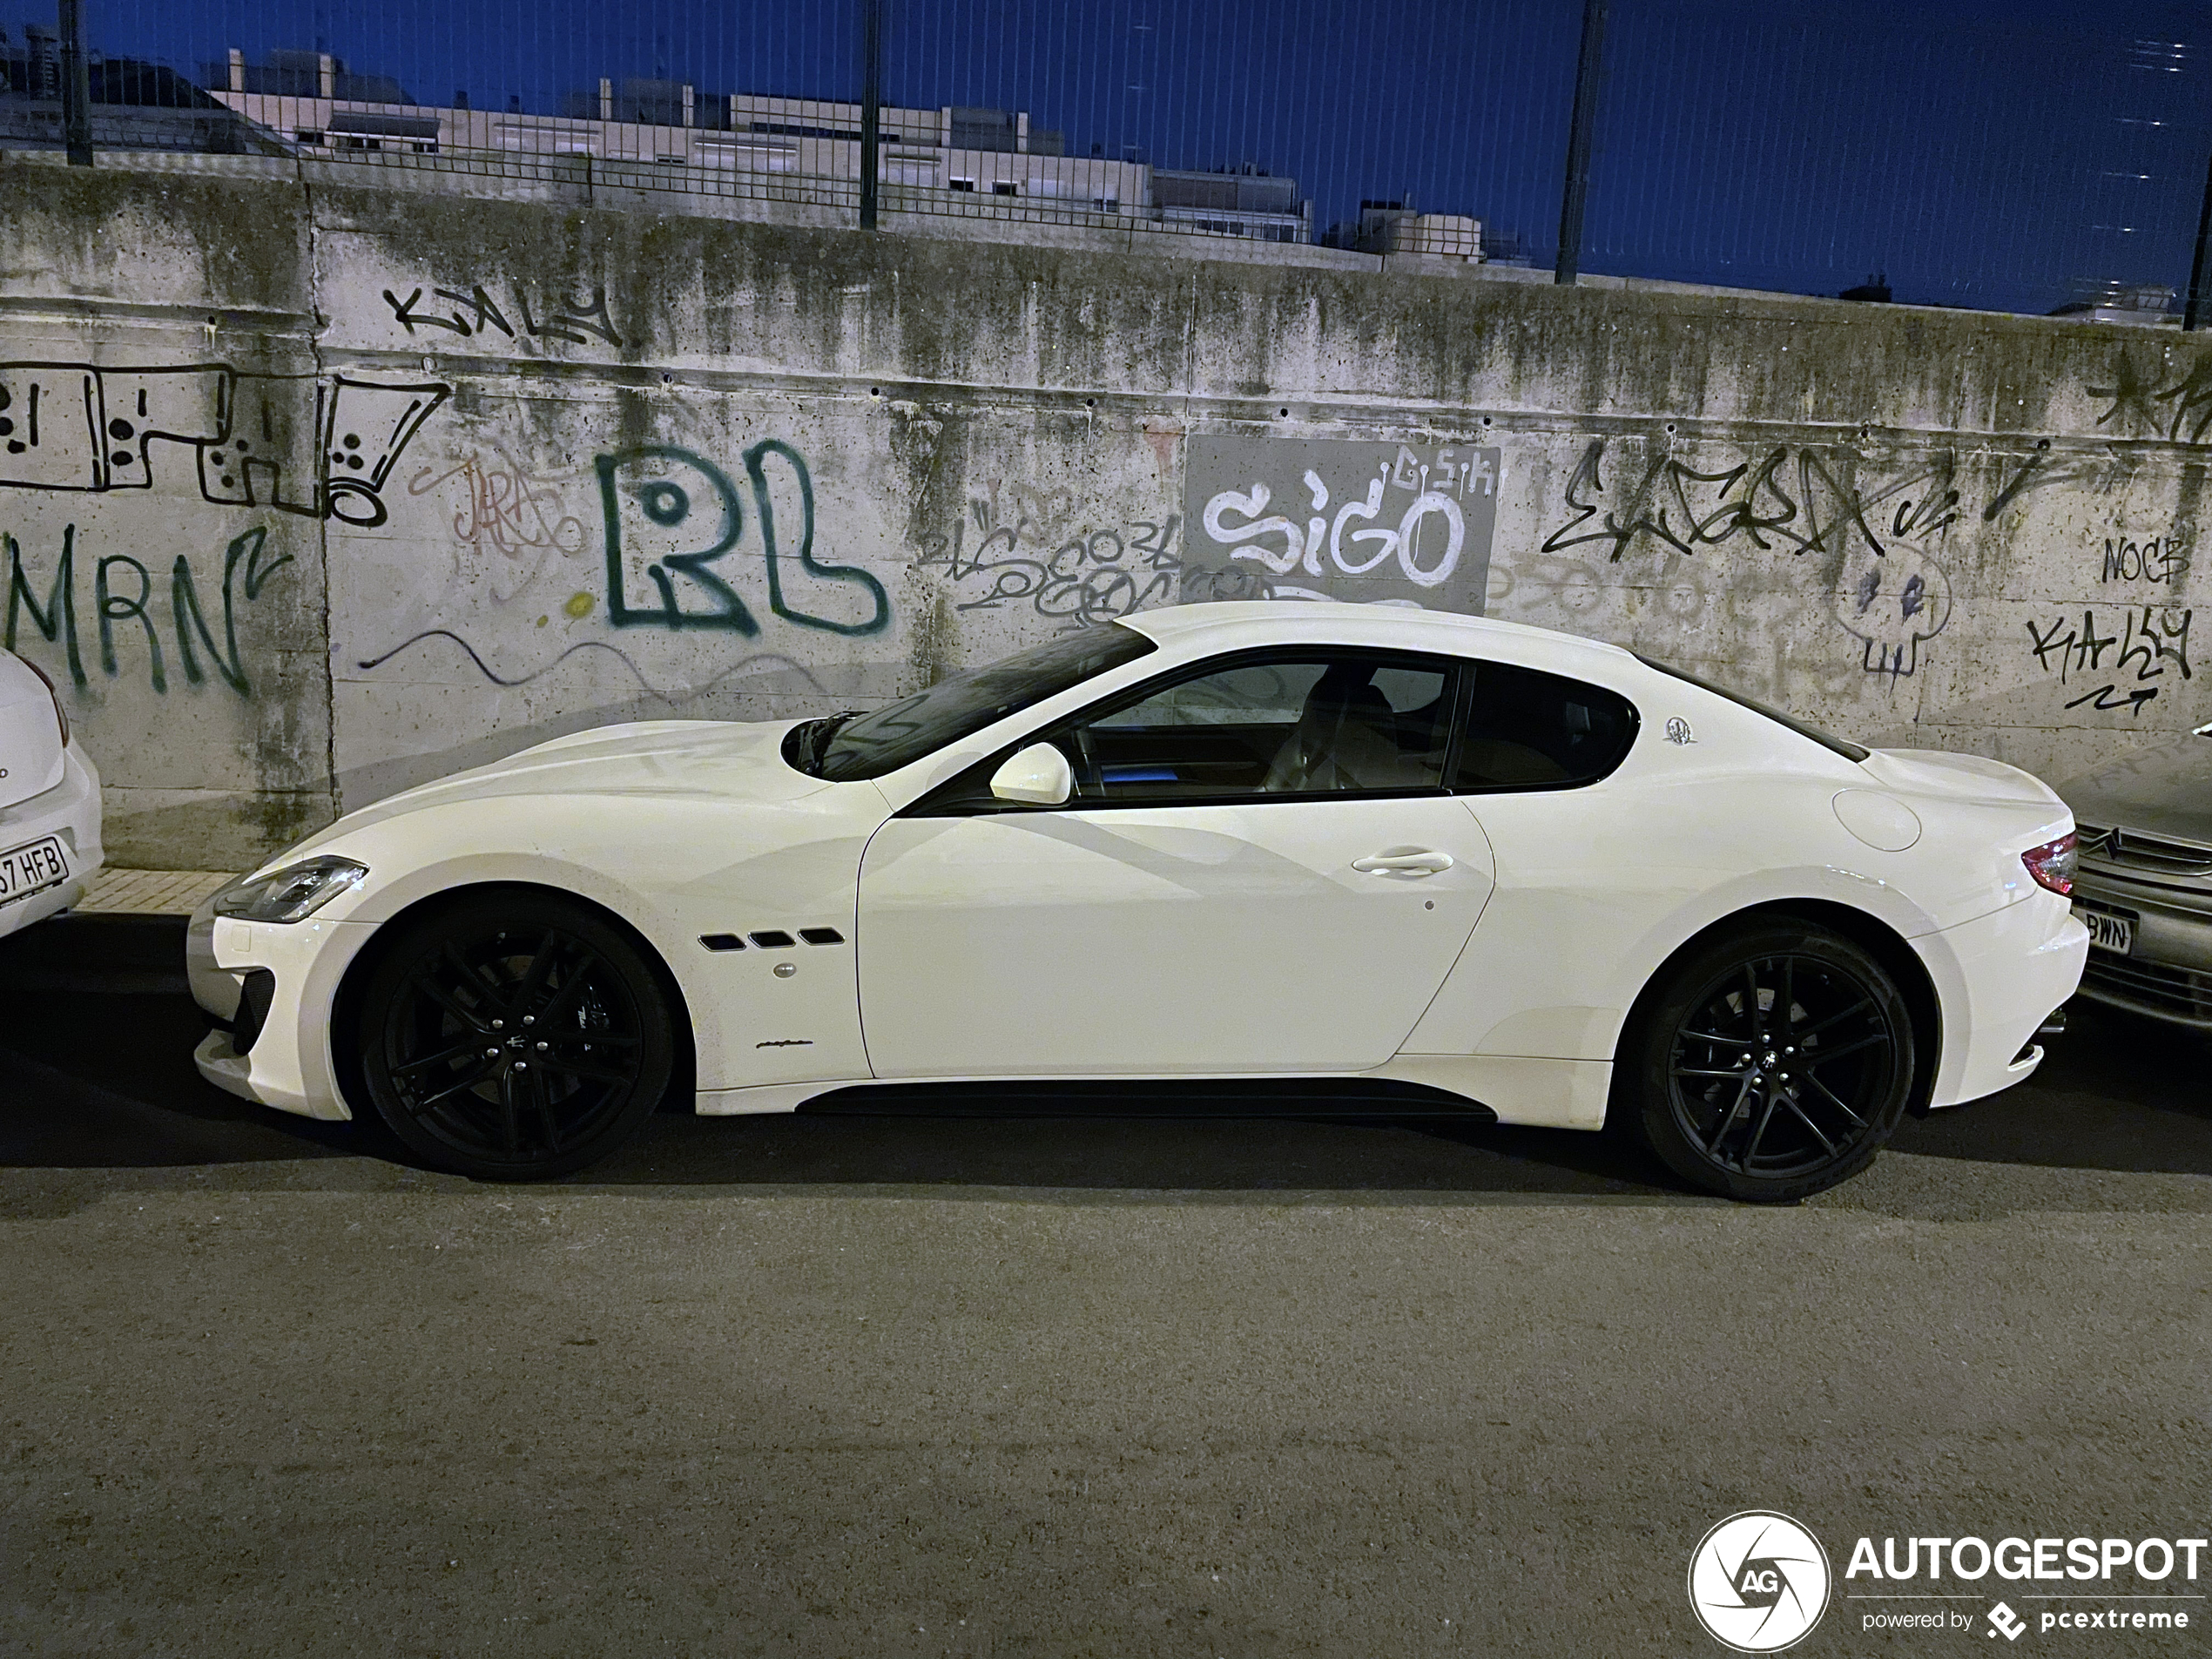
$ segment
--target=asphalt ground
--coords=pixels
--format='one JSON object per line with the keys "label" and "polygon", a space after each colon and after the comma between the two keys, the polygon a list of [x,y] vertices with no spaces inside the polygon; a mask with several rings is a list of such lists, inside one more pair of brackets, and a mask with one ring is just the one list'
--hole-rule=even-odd
{"label": "asphalt ground", "polygon": [[[0,966],[0,1651],[41,1655],[1136,1655],[1721,1654],[1689,1606],[1687,1563],[1706,1529],[1738,1509],[1782,1510],[1824,1541],[1837,1597],[1796,1653],[2201,1652],[2212,1603],[2190,1600],[2188,1633],[2042,1632],[2035,1595],[2101,1585],[1946,1581],[1950,1603],[1875,1603],[1843,1570],[1857,1536],[2205,1536],[2212,1521],[2212,1042],[2083,1008],[2030,1084],[1906,1127],[1868,1174],[1801,1206],[1751,1210],[1689,1194],[1601,1136],[1400,1123],[659,1117],[611,1163],[547,1187],[488,1187],[414,1169],[365,1132],[261,1112],[200,1083],[188,1061],[202,1024],[166,972],[25,953]],[[1959,1609],[1958,1631],[1869,1629],[1868,1614],[1897,1605]],[[1996,1641],[1982,1617],[2001,1594],[2032,1622],[2018,1643]]]}

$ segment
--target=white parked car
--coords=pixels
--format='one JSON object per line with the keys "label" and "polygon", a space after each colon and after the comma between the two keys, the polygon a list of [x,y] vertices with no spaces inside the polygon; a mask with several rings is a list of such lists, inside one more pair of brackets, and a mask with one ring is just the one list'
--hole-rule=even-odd
{"label": "white parked car", "polygon": [[6,936],[78,901],[103,860],[100,788],[97,769],[71,736],[67,713],[51,681],[36,665],[0,649],[0,936]]}
{"label": "white parked car", "polygon": [[482,1177],[556,1174],[603,1157],[681,1079],[702,1113],[786,1112],[811,1101],[976,1103],[1052,1092],[1109,1109],[1194,1092],[1202,1108],[1343,1112],[1352,1100],[1583,1130],[1622,1121],[1689,1182],[1743,1199],[1788,1199],[1833,1184],[1868,1163],[1908,1107],[1948,1106],[2001,1089],[2034,1069],[2038,1027],[2076,988],[2087,936],[2068,909],[2073,819],[2037,779],[1973,757],[1858,749],[1616,647],[1523,626],[1386,607],[1270,603],[1162,610],[1055,639],[876,711],[772,725],[648,722],[573,735],[359,811],[210,900],[192,927],[195,994],[224,1022],[197,1052],[203,1074],[240,1096],[324,1119],[374,1111],[422,1159]]}

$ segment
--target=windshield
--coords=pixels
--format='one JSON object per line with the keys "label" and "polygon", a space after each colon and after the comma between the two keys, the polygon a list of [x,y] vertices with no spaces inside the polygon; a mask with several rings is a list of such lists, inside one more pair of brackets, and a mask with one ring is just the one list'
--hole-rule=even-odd
{"label": "windshield", "polygon": [[894,705],[869,713],[840,715],[796,728],[786,745],[786,756],[798,768],[832,782],[879,778],[1000,720],[1157,649],[1152,640],[1116,623],[1059,637],[985,666],[957,674]]}
{"label": "windshield", "polygon": [[1635,653],[1644,664],[1700,687],[1773,720],[1853,762],[1865,762],[1871,752],[1735,691],[1722,686],[1669,664]]}

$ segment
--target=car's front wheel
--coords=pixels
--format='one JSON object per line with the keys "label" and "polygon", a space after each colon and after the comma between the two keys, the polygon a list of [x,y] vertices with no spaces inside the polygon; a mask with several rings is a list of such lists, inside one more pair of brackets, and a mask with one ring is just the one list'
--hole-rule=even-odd
{"label": "car's front wheel", "polygon": [[668,1003],[651,968],[624,933],[588,907],[549,893],[492,891],[461,899],[406,922],[379,954],[356,1006],[360,1076],[376,1113],[406,1147],[435,1167],[482,1179],[527,1179],[569,1173],[608,1155],[651,1113],[671,1081],[675,1045]]}
{"label": "car's front wheel", "polygon": [[1632,1024],[1622,1052],[1615,1107],[1641,1143],[1675,1172],[1700,1189],[1752,1202],[1788,1202],[1831,1187],[1865,1168],[1893,1132],[1908,1099],[1914,1073],[1914,1033],[1909,1010],[1892,976],[1872,955],[1851,941],[1817,925],[1770,924],[1744,927],[1715,937],[1672,964]]}

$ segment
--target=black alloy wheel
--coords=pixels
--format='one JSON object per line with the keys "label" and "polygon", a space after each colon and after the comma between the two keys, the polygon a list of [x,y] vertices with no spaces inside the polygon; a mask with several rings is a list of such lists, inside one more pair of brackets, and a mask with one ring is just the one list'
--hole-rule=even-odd
{"label": "black alloy wheel", "polygon": [[1670,968],[1667,985],[1640,1011],[1625,1045],[1615,1099],[1631,1130],[1671,1170],[1703,1190],[1753,1202],[1789,1202],[1831,1187],[1865,1167],[1893,1132],[1912,1089],[1915,1055],[1912,1019],[1893,980],[1877,960],[1851,941],[1819,927],[1793,925],[1749,928],[1710,941]]}
{"label": "black alloy wheel", "polygon": [[496,891],[458,900],[406,926],[381,953],[361,995],[357,1037],[362,1082],[378,1115],[405,1145],[435,1167],[483,1179],[526,1179],[569,1173],[608,1155],[651,1113],[671,1080],[674,1044],[667,1001],[651,968],[625,934],[588,907],[551,894]]}

